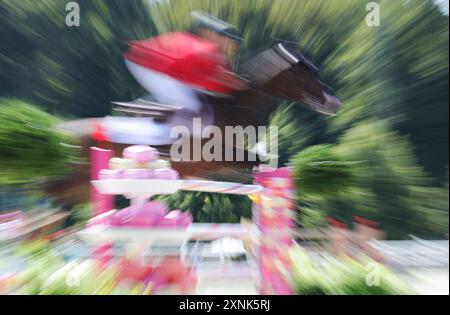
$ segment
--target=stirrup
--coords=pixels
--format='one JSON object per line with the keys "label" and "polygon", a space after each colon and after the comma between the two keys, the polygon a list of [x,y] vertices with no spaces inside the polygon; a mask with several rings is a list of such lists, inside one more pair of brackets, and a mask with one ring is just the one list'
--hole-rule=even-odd
{"label": "stirrup", "polygon": [[110,102],[115,105],[113,105],[113,111],[120,115],[135,117],[150,117],[159,120],[163,120],[168,118],[175,112],[182,108],[177,106],[166,104],[159,103],[155,101],[143,98],[139,98],[130,102]]}

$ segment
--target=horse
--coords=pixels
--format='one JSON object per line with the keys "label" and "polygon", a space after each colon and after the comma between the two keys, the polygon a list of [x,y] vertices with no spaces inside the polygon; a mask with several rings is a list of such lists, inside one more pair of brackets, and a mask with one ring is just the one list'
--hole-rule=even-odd
{"label": "horse", "polygon": [[[206,93],[202,96],[207,109],[194,116],[189,116],[188,119],[199,118],[211,122],[223,131],[226,126],[268,126],[270,114],[274,112],[281,100],[291,101],[317,112],[329,115],[337,114],[342,105],[331,89],[320,80],[319,71],[312,63],[297,50],[286,48],[283,44],[279,43],[244,61],[239,68],[239,75],[250,82],[250,89],[238,91],[231,97]],[[223,143],[223,148],[230,147],[235,151],[244,150],[246,158],[242,161],[205,161],[202,157],[201,161],[172,161],[172,167],[179,172],[182,178],[212,179],[227,178],[232,181],[251,182],[251,175],[248,171],[260,163],[260,159],[248,159],[248,148],[240,148],[231,143]],[[169,104],[157,104],[145,98],[131,103],[114,102],[114,109],[123,116],[143,116],[142,120],[149,119],[158,129],[158,124],[162,127],[175,116],[179,121],[186,122],[183,111]],[[74,174],[49,181],[45,189],[51,195],[61,200],[73,202],[87,201],[89,197],[89,163],[81,166]],[[91,118],[65,122],[57,127],[80,139],[81,155],[88,158],[90,146],[99,146],[98,142],[91,137],[95,126],[110,118]],[[170,160],[170,150],[173,143],[155,142],[140,139],[138,144],[146,144],[158,149],[162,157]],[[114,150],[116,156],[120,156],[124,148],[137,142],[131,141],[102,142],[100,146]],[[202,139],[202,144],[207,140]]]}

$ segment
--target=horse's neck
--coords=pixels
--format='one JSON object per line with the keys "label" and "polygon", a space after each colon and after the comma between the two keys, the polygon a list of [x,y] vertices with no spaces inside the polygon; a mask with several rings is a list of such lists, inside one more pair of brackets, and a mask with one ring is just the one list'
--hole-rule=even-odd
{"label": "horse's neck", "polygon": [[213,101],[216,125],[221,126],[262,126],[268,126],[270,114],[276,109],[278,102],[274,99],[266,95],[253,90],[237,92],[233,100],[217,99]]}

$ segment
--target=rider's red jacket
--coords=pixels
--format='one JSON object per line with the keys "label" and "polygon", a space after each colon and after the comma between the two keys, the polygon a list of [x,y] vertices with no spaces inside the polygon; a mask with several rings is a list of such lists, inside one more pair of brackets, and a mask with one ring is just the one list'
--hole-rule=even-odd
{"label": "rider's red jacket", "polygon": [[216,92],[228,94],[232,93],[232,88],[217,79],[219,72],[228,71],[229,67],[225,57],[218,46],[216,44],[189,33],[181,32],[167,33],[156,37],[141,41],[134,41],[130,42],[130,48],[124,55],[125,58],[132,62],[155,71],[164,73],[191,86]]}

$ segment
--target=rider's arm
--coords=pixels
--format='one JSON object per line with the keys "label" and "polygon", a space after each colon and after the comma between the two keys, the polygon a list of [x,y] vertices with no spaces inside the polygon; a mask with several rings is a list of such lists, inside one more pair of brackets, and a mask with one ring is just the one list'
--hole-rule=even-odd
{"label": "rider's arm", "polygon": [[237,76],[236,74],[229,70],[223,67],[219,67],[219,70],[215,73],[214,78],[215,80],[219,81],[235,90],[244,90],[248,89],[248,82],[243,79]]}

